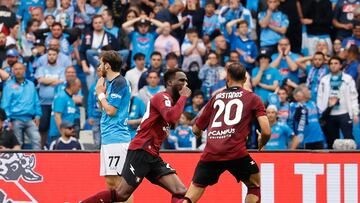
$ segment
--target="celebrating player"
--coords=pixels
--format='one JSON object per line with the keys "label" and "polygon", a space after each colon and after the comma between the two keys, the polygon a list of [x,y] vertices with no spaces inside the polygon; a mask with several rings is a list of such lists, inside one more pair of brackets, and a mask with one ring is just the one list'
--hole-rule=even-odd
{"label": "celebrating player", "polygon": [[[127,125],[128,112],[130,103],[130,98],[131,94],[129,82],[125,78],[121,76],[120,71],[122,64],[122,60],[116,51],[105,51],[101,53],[99,69],[102,73],[102,77],[98,81],[95,88],[99,103],[102,107],[101,124],[100,123],[101,131],[100,168],[100,175],[105,177],[106,182],[108,189],[115,189],[117,185],[119,185],[121,180],[118,174],[122,171],[131,138]],[[132,202],[132,196],[127,202]]]}
{"label": "celebrating player", "polygon": [[260,98],[253,93],[244,89],[243,85],[246,79],[246,69],[240,63],[233,63],[228,68],[226,77],[228,88],[216,94],[212,98],[207,104],[193,127],[193,131],[196,136],[201,136],[203,130],[207,129],[207,144],[195,170],[191,186],[187,192],[185,197],[183,203],[194,203],[198,201],[204,192],[206,187],[217,183],[220,175],[227,170],[235,177],[238,182],[242,180],[248,188],[248,192],[245,202],[250,203],[260,202],[261,198],[260,191],[260,176],[259,169],[256,163],[249,155],[246,148],[246,141],[250,131],[251,121],[256,117],[260,125],[262,133],[256,131],[259,137],[258,142],[258,149],[261,150],[270,138],[271,133],[271,129],[265,112],[265,108]]}
{"label": "celebrating player", "polygon": [[147,106],[147,110],[145,114],[135,137],[131,142],[129,148],[126,158],[125,164],[121,174],[121,181],[119,185],[115,190],[103,191],[83,201],[83,203],[94,203],[101,202],[105,203],[112,202],[126,201],[135,190],[141,183],[143,178],[147,178],[149,181],[162,187],[172,194],[171,202],[176,203],[183,200],[186,189],[184,185],[176,174],[176,172],[169,164],[164,162],[159,155],[159,149],[164,139],[168,136],[170,125],[174,124],[179,120],[185,105],[187,99],[191,94],[191,90],[186,86],[187,80],[185,73],[179,69],[169,69],[164,76],[164,80],[166,87],[166,91],[157,94],[152,98]]}

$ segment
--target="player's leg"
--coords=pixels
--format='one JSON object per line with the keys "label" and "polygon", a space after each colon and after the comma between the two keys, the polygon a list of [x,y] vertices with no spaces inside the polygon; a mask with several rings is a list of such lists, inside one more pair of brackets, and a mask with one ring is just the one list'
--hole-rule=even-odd
{"label": "player's leg", "polygon": [[251,175],[248,181],[244,181],[244,184],[247,186],[248,190],[245,200],[245,203],[259,203],[261,202],[261,198],[260,181],[260,173],[256,173]]}
{"label": "player's leg", "polygon": [[186,200],[182,202],[185,203],[194,203],[198,201],[204,193],[207,186],[216,184],[218,181],[220,176],[224,171],[224,167],[223,162],[206,162],[200,161],[197,166],[195,170],[191,185],[187,192],[185,196]]}
{"label": "player's leg", "polygon": [[[122,176],[117,175],[113,176],[115,175],[107,175],[109,176],[105,176],[106,184],[108,189],[111,190],[116,190],[119,185],[120,185],[121,181],[123,181],[125,180],[120,177]],[[127,201],[123,201],[126,203],[133,203],[133,195],[131,195]]]}
{"label": "player's leg", "polygon": [[[128,145],[130,144],[126,143],[113,143],[115,144],[102,145],[101,148],[101,174],[99,175],[105,175],[105,179],[107,187],[110,190],[115,190],[120,184],[123,179],[121,179],[119,175],[123,169],[127,153]],[[133,198],[131,194],[129,199],[125,202],[128,203],[132,203]]]}
{"label": "player's leg", "polygon": [[260,203],[261,201],[260,180],[260,174],[259,169],[256,163],[249,155],[246,156],[239,159],[228,161],[226,168],[237,180],[239,182],[241,181],[247,186],[248,190],[247,197],[246,195],[245,202],[248,203]]}

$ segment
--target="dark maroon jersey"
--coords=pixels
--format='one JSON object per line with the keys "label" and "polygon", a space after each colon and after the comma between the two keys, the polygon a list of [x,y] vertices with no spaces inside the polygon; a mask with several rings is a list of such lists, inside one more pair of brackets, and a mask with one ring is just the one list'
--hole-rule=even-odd
{"label": "dark maroon jersey", "polygon": [[131,150],[142,149],[146,151],[155,156],[159,156],[159,150],[162,143],[167,136],[170,130],[170,126],[176,123],[179,119],[183,111],[187,99],[185,96],[181,96],[175,105],[173,105],[173,100],[170,95],[166,92],[161,92],[154,95],[147,106],[146,114],[143,117],[135,138],[131,142],[129,148]]}
{"label": "dark maroon jersey", "polygon": [[220,161],[231,160],[241,158],[248,154],[246,146],[247,138],[250,132],[252,120],[260,116],[265,116],[265,108],[260,98],[256,95],[239,87],[233,87],[224,90],[215,95],[211,99],[206,105],[202,113],[196,121],[196,125],[202,130],[207,129],[207,142],[201,160],[206,161]]}

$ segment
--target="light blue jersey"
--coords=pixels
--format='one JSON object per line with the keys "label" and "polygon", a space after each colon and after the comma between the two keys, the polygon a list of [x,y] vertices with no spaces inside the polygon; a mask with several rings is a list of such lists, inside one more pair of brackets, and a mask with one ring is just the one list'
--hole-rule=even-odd
{"label": "light blue jersey", "polygon": [[61,135],[56,125],[55,119],[54,117],[55,113],[61,113],[61,121],[69,121],[70,123],[74,123],[76,111],[76,107],[75,103],[72,98],[72,95],[69,94],[64,90],[60,92],[55,96],[52,106],[52,109],[50,123],[49,135],[48,139],[49,145],[53,138],[54,137],[60,137]]}
{"label": "light blue jersey", "polygon": [[278,122],[276,122],[271,128],[271,137],[270,139],[265,146],[265,149],[270,150],[283,150],[288,149],[288,143],[291,138],[295,135],[293,131],[288,125]]}
{"label": "light blue jersey", "polygon": [[107,101],[109,104],[117,109],[116,114],[112,116],[107,115],[104,109],[102,110],[101,123],[100,127],[101,129],[101,140],[103,145],[117,143],[128,143],[131,141],[131,137],[128,128],[127,122],[129,114],[129,110],[131,91],[129,82],[123,77],[120,75],[111,81],[107,81],[106,88]]}
{"label": "light blue jersey", "polygon": [[[284,35],[276,32],[268,27],[264,28],[260,28],[260,45],[261,47],[265,46],[269,46],[276,45],[280,39],[284,37]],[[271,16],[270,23],[271,25],[279,28],[282,27],[286,27],[286,29],[289,25],[289,21],[286,15],[280,11],[274,11]],[[258,17],[259,21],[263,20],[266,16],[267,15],[267,11],[263,11],[258,14]]]}

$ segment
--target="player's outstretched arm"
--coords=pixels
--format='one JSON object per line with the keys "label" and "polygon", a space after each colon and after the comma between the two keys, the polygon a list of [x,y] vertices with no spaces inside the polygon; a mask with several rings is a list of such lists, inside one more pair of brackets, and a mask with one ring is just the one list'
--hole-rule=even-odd
{"label": "player's outstretched arm", "polygon": [[267,116],[258,116],[257,119],[259,123],[261,131],[261,134],[257,129],[258,139],[258,150],[261,151],[262,149],[266,144],[270,138],[271,134],[271,129]]}
{"label": "player's outstretched arm", "polygon": [[202,131],[195,123],[192,128],[192,130],[194,134],[196,137],[196,138],[200,138],[202,134]]}

